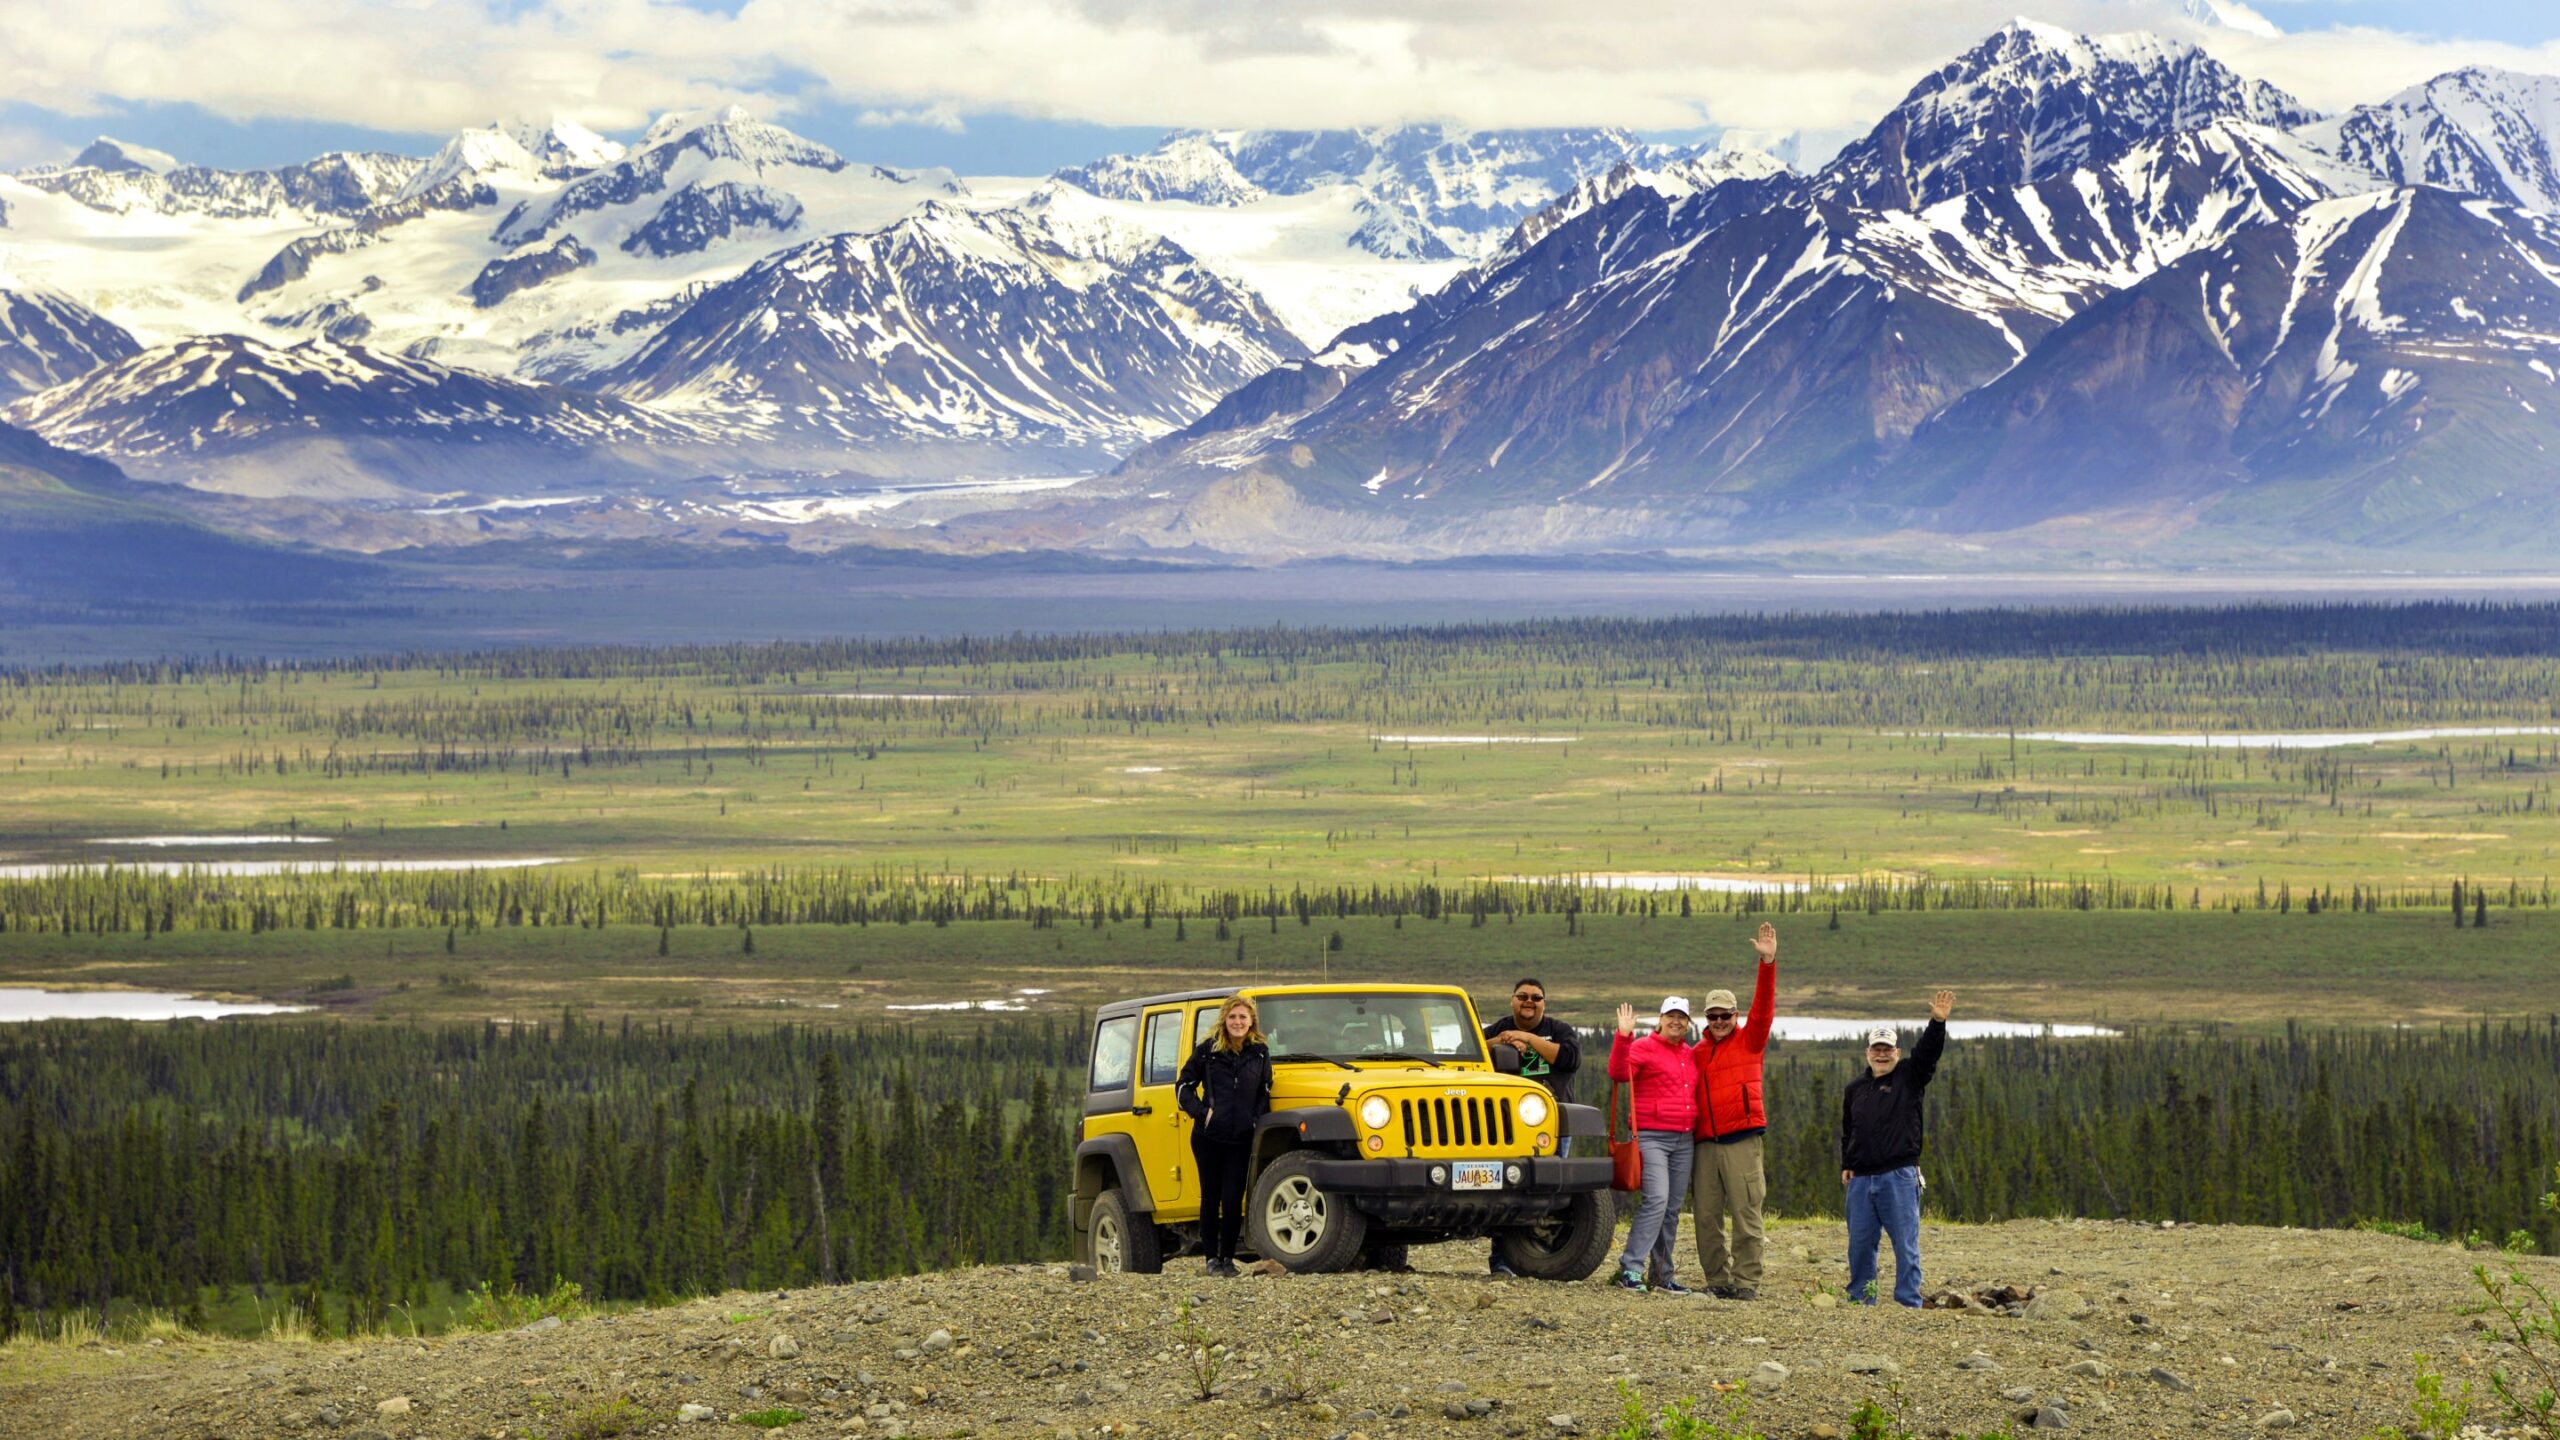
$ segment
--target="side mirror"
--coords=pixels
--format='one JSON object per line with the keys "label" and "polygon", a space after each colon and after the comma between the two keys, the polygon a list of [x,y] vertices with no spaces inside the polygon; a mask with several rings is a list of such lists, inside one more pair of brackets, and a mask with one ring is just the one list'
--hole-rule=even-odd
{"label": "side mirror", "polygon": [[1522,1056],[1520,1051],[1507,1044],[1491,1046],[1494,1069],[1499,1073],[1516,1075],[1522,1071]]}

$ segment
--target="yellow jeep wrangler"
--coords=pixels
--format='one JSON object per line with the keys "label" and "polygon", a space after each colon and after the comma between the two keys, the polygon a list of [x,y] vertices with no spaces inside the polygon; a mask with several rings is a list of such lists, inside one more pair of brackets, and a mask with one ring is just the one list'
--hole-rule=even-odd
{"label": "yellow jeep wrangler", "polygon": [[1224,1000],[1240,991],[1254,999],[1273,1062],[1272,1108],[1256,1127],[1245,1219],[1245,1247],[1298,1273],[1402,1266],[1406,1245],[1490,1235],[1514,1270],[1542,1279],[1579,1280],[1596,1270],[1611,1246],[1615,1215],[1607,1157],[1564,1158],[1567,1138],[1607,1133],[1597,1107],[1556,1104],[1544,1086],[1519,1076],[1516,1051],[1487,1045],[1468,996],[1456,988],[1424,985],[1348,984],[1226,987],[1119,1002],[1097,1012],[1072,1177],[1071,1215],[1079,1257],[1100,1269],[1147,1273],[1199,1244],[1202,1200],[1190,1144],[1192,1122],[1178,1102],[1175,1080],[1196,1045],[1216,1024]]}

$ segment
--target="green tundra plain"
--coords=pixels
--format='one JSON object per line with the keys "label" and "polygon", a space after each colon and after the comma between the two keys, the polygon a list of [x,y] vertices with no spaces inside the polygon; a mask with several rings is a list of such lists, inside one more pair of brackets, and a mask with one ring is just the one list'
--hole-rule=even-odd
{"label": "green tundra plain", "polygon": [[[532,651],[286,666],[208,663],[19,672],[0,678],[0,983],[166,987],[298,1001],[348,1015],[511,1019],[575,1009],[703,1018],[879,1019],[889,1007],[980,1002],[1055,1011],[1146,988],[1321,974],[1452,978],[1490,989],[1527,970],[1547,975],[1586,1024],[1617,998],[1739,971],[1749,924],[1780,918],[1791,1006],[1876,1008],[1945,982],[1973,992],[1972,1014],[2017,1019],[2409,1020],[2560,1011],[2560,861],[2560,608],[2447,604],[1777,617],[897,643]],[[2352,744],[2266,743],[2271,735],[2437,731]]]}

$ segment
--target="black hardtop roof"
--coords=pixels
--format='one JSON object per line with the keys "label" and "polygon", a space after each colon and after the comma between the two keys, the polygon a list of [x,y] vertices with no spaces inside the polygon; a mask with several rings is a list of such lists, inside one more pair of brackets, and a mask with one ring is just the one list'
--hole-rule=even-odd
{"label": "black hardtop roof", "polygon": [[1126,1017],[1155,1006],[1222,998],[1245,991],[1267,991],[1282,989],[1311,991],[1380,989],[1427,993],[1462,990],[1458,986],[1396,983],[1372,987],[1355,980],[1333,984],[1320,984],[1305,982],[1279,982],[1275,984],[1231,985],[1168,993],[1113,1002],[1095,1011],[1096,1022]]}
{"label": "black hardtop roof", "polygon": [[1227,997],[1249,987],[1235,985],[1218,987],[1163,994],[1114,1002],[1100,1008],[1096,1013],[1097,1021],[1133,1014],[1147,1008],[1159,1005]]}

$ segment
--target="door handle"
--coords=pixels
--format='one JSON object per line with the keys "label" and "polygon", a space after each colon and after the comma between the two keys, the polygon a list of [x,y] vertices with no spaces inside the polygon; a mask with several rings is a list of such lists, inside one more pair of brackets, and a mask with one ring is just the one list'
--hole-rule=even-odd
{"label": "door handle", "polygon": [[1155,1108],[1151,1105],[1133,1105],[1130,1109],[1129,1113],[1134,1116],[1142,1116],[1151,1115]]}

